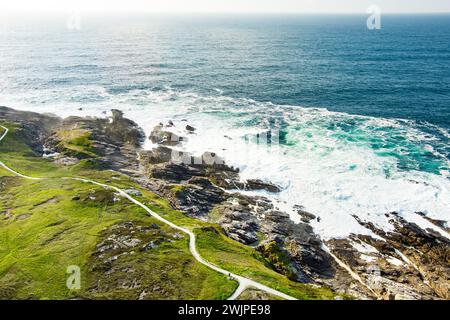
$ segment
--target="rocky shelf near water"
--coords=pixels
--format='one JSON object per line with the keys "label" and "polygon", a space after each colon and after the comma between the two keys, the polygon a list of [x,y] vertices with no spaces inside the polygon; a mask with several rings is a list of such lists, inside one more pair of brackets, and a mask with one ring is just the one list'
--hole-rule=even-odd
{"label": "rocky shelf near water", "polygon": [[[277,194],[282,191],[280,187],[270,182],[257,179],[242,180],[238,169],[227,165],[223,159],[207,150],[200,156],[178,151],[177,147],[182,146],[197,129],[188,123],[184,129],[186,136],[181,136],[171,131],[173,122],[156,126],[148,138],[138,125],[124,117],[121,111],[113,109],[111,118],[73,117],[62,119],[53,115],[26,112],[0,107],[0,120],[16,124],[19,132],[36,154],[48,157],[59,163],[71,165],[83,160],[95,161],[100,168],[113,170],[124,173],[146,188],[168,200],[173,208],[195,218],[217,224],[222,228],[228,237],[252,248],[262,254],[274,270],[295,281],[329,286],[339,292],[363,299],[449,299],[450,240],[432,230],[424,230],[412,223],[405,221],[396,213],[386,213],[394,227],[394,231],[388,232],[379,229],[369,221],[357,221],[372,231],[377,237],[355,234],[343,239],[322,239],[315,233],[310,223],[316,216],[298,204],[299,223],[293,222],[288,214],[277,208],[263,193]],[[78,131],[77,141],[83,148],[65,143],[63,137]],[[156,146],[151,150],[144,150],[142,146],[145,139],[149,139]],[[243,191],[261,191],[257,197]],[[445,232],[449,232],[441,222],[434,221]],[[89,140],[83,141],[83,133],[89,134]]]}

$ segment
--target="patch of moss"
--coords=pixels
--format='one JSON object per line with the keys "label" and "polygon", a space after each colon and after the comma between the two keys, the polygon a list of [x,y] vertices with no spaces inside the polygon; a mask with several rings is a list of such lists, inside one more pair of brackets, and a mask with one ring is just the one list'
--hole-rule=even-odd
{"label": "patch of moss", "polygon": [[221,211],[217,208],[214,208],[209,212],[208,217],[210,222],[217,223],[222,216],[222,215]]}
{"label": "patch of moss", "polygon": [[66,155],[71,156],[82,159],[96,156],[95,149],[91,140],[93,134],[89,131],[84,129],[64,129],[56,131],[56,135],[59,141],[58,148],[60,152]]}
{"label": "patch of moss", "polygon": [[271,241],[257,248],[262,254],[269,262],[272,267],[277,271],[282,274],[283,274],[289,279],[294,281],[297,280],[297,277],[291,266],[288,258],[275,241]]}
{"label": "patch of moss", "polygon": [[176,194],[183,191],[186,188],[182,185],[174,185],[171,187],[171,191],[175,194]]}

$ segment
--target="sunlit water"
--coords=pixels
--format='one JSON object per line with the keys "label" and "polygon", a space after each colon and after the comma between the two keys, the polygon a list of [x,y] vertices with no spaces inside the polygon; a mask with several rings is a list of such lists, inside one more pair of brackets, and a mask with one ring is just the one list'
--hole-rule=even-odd
{"label": "sunlit water", "polygon": [[[15,108],[66,115],[91,115],[104,116],[103,112],[115,108],[121,109],[148,132],[160,121],[173,120],[181,133],[186,120],[198,130],[182,147],[199,154],[207,150],[221,154],[229,164],[239,167],[243,178],[262,178],[278,184],[284,189],[278,196],[270,195],[280,208],[289,212],[294,221],[300,220],[292,206],[301,205],[321,218],[311,224],[324,237],[345,236],[352,232],[370,234],[368,230],[357,224],[354,214],[385,229],[392,229],[384,214],[395,211],[409,220],[444,233],[415,213],[422,212],[435,219],[450,220],[450,145],[450,16],[384,16],[382,31],[368,31],[364,16],[172,16],[98,17],[81,15],[81,30],[67,30],[65,17],[3,18],[0,27],[0,104]],[[280,143],[269,144],[256,140],[254,136],[268,132],[278,133]]]}

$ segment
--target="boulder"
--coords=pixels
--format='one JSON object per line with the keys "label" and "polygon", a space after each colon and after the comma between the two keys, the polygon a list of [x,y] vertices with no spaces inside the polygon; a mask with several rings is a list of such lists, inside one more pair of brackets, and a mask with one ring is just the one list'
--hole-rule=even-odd
{"label": "boulder", "polygon": [[159,124],[161,125],[155,126],[150,135],[149,138],[152,143],[159,144],[165,146],[174,146],[178,145],[181,141],[184,141],[184,138],[179,136],[176,134],[172,132],[165,130],[163,125]]}

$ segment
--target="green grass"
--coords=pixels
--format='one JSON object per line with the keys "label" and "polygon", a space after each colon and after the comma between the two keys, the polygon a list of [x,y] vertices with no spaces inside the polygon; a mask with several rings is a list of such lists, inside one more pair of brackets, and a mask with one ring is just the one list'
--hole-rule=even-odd
{"label": "green grass", "polygon": [[58,147],[63,154],[74,157],[83,159],[84,158],[89,158],[96,157],[95,149],[91,140],[91,132],[87,130],[83,129],[63,129],[57,131],[56,134],[60,142]]}
{"label": "green grass", "polygon": [[285,300],[281,298],[252,287],[245,290],[238,298],[238,300]]}
{"label": "green grass", "polygon": [[3,177],[10,176],[14,176],[14,174],[6,170],[2,167],[0,167],[0,176]]}
{"label": "green grass", "polygon": [[262,256],[252,248],[245,246],[230,239],[216,229],[212,228],[200,228],[195,230],[197,237],[197,244],[199,252],[206,260],[232,272],[252,279],[299,299],[334,299],[335,293],[327,288],[319,288],[310,285],[297,283],[289,280],[284,276],[272,270]]}
{"label": "green grass", "polygon": [[174,185],[173,187],[172,185],[171,191],[175,194],[184,190],[184,186],[182,185]]}
{"label": "green grass", "polygon": [[[113,192],[90,184],[71,180],[49,179],[34,181],[12,176],[8,171],[0,168],[0,298],[7,299],[65,299],[78,297],[93,299],[137,299],[142,291],[147,291],[145,299],[225,299],[237,288],[237,283],[197,262],[189,252],[187,235],[177,240],[172,237],[174,230],[152,218],[144,210],[125,199],[115,202]],[[38,177],[80,176],[94,178],[102,182],[113,181],[123,188],[134,186],[130,179],[110,171],[98,171],[86,160],[73,167],[61,168],[46,160],[33,154],[26,144],[21,141],[13,126],[8,126],[11,132],[0,144],[0,160],[21,173]],[[124,222],[131,222],[147,226],[158,223],[161,234],[157,237],[170,240],[152,250],[131,252],[114,261],[115,272],[107,274],[93,267],[99,261],[95,256],[96,246],[108,236],[108,231],[114,226]],[[66,268],[71,265],[81,266],[81,290],[69,290],[66,286]],[[154,195],[146,199],[155,207],[162,208],[168,205]],[[133,289],[122,289],[119,283],[138,280],[140,287]],[[132,274],[120,273],[121,269],[132,266],[135,270]],[[93,289],[100,279],[105,284],[103,289]]]}
{"label": "green grass", "polygon": [[291,266],[290,267],[289,259],[286,255],[281,249],[275,241],[270,242],[265,244],[258,249],[263,255],[278,272],[284,274],[288,279],[292,280],[296,280],[296,276]]}
{"label": "green grass", "polygon": [[222,217],[222,213],[221,213],[219,208],[216,207],[212,209],[208,215],[208,221],[212,222],[213,223],[218,223],[221,217]]}
{"label": "green grass", "polygon": [[[23,139],[17,132],[17,128],[16,126],[0,122],[0,124],[8,128],[10,133],[0,142],[0,160],[8,166],[21,173],[24,174],[35,177],[49,177],[62,176],[68,171],[64,168],[56,165],[51,160],[36,156],[36,155],[23,140]],[[1,134],[3,133],[3,129],[1,128]]]}
{"label": "green grass", "polygon": [[[3,187],[0,201],[2,213],[8,210],[8,218],[0,220],[0,298],[18,298],[61,299],[77,297],[97,298],[138,299],[140,287],[135,290],[125,290],[117,289],[117,283],[112,283],[106,292],[93,293],[89,290],[98,279],[123,280],[128,276],[117,272],[109,275],[91,269],[96,246],[104,237],[103,233],[116,224],[130,221],[148,226],[159,223],[139,207],[132,204],[124,198],[113,204],[110,195],[100,196],[111,191],[87,184],[66,180],[29,181],[19,178],[1,178],[9,187]],[[195,261],[188,250],[188,240],[186,236],[178,240],[171,239],[174,230],[162,224],[158,224],[164,236],[172,240],[166,244],[148,252],[138,252],[123,261],[119,259],[117,263],[123,266],[133,266],[137,271],[131,276],[139,280],[144,288],[148,286],[166,288],[161,296],[156,293],[150,296],[153,299],[221,299],[227,297],[234,291],[236,284],[225,277],[207,268]],[[66,268],[71,265],[79,265],[82,271],[82,289],[78,291],[69,291],[66,286]],[[170,273],[161,278],[160,273],[170,269]],[[94,195],[96,199],[90,200],[89,195]]]}
{"label": "green grass", "polygon": [[[170,236],[174,231],[149,216],[145,211],[123,199],[119,203],[112,202],[110,192],[90,184],[67,180],[55,179],[31,181],[11,176],[7,171],[0,169],[0,214],[8,211],[10,218],[0,220],[0,298],[16,298],[63,299],[75,297],[94,299],[136,299],[140,290],[145,287],[148,299],[225,299],[236,289],[236,283],[196,262],[189,252],[187,237],[175,240]],[[35,155],[15,132],[14,126],[6,125],[11,131],[0,144],[0,160],[20,173],[37,177],[81,177],[116,186],[123,189],[134,188],[142,191],[142,196],[134,197],[171,222],[195,231],[198,237],[197,244],[200,253],[207,260],[234,273],[245,276],[300,299],[332,299],[336,295],[329,289],[293,282],[275,271],[259,252],[226,237],[218,226],[191,218],[171,208],[168,201],[149,191],[142,188],[126,176],[109,170],[99,170],[94,159],[84,159],[77,165],[62,167]],[[123,269],[133,266],[136,270],[131,274],[106,276],[97,270],[95,255],[96,246],[107,238],[110,228],[124,222],[131,222],[141,225],[158,224],[165,236],[172,240],[151,251],[125,252],[116,260],[114,268]],[[66,288],[66,268],[70,265],[79,265],[82,270],[82,290],[73,292]],[[120,289],[120,282],[134,277],[149,285],[135,290]],[[89,142],[76,138],[74,144],[89,146]],[[94,290],[97,281],[103,282],[103,287]],[[89,201],[89,195],[95,195],[96,201]],[[73,141],[73,136],[66,136],[67,140]]]}

